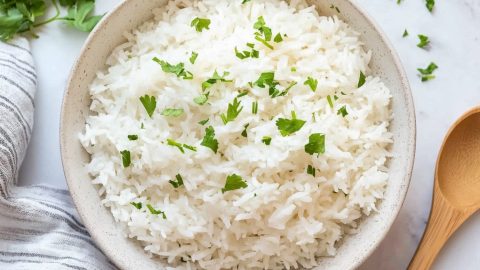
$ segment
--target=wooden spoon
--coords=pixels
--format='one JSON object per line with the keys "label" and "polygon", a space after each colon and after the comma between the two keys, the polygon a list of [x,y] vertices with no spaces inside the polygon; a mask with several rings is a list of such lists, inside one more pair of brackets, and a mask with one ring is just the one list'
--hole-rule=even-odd
{"label": "wooden spoon", "polygon": [[480,106],[469,111],[457,120],[447,133],[440,151],[436,166],[432,206],[428,224],[420,244],[409,266],[408,270],[420,270],[429,269],[443,245],[448,239],[464,221],[480,208]]}

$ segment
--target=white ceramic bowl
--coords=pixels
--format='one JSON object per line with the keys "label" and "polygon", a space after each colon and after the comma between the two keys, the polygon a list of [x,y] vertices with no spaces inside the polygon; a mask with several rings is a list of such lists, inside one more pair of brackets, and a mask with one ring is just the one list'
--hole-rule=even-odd
{"label": "white ceramic bowl", "polygon": [[[167,264],[159,259],[149,258],[135,240],[127,239],[121,229],[116,224],[108,209],[101,205],[101,200],[84,167],[89,158],[88,154],[84,151],[78,139],[78,134],[83,131],[86,117],[89,113],[90,98],[88,89],[95,76],[96,72],[105,66],[106,58],[116,46],[124,42],[123,33],[134,28],[152,17],[152,8],[164,6],[167,0],[126,0],[104,18],[89,36],[72,71],[64,97],[61,115],[61,125],[60,130],[62,161],[68,185],[77,209],[93,239],[109,258],[122,269],[140,269],[144,270],[163,269]],[[415,139],[415,119],[413,101],[406,76],[396,53],[384,34],[366,13],[356,4],[349,0],[318,0],[309,2],[316,5],[321,14],[326,15],[336,14],[360,32],[367,48],[374,51],[370,66],[375,75],[380,76],[392,92],[394,117],[390,128],[394,135],[394,143],[392,149],[394,155],[390,162],[390,177],[384,200],[380,203],[378,212],[361,222],[358,233],[345,238],[335,257],[324,258],[319,269],[339,269],[344,270],[356,268],[368,257],[379,244],[387,233],[399,211],[404,200],[409,183],[414,159]],[[340,14],[329,7],[333,3],[341,10]]]}

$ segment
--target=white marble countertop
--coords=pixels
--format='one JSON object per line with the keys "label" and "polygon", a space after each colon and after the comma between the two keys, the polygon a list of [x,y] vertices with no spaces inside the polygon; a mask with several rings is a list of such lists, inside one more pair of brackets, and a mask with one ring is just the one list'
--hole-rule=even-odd
{"label": "white marble countertop", "polygon": [[[418,133],[416,159],[411,185],[404,206],[391,230],[382,244],[360,269],[390,270],[405,269],[422,235],[430,208],[434,169],[437,153],[447,129],[464,111],[480,103],[480,1],[474,0],[438,1],[433,14],[428,13],[424,5],[424,1],[403,0],[402,5],[397,5],[395,0],[371,0],[359,2],[383,28],[398,51],[409,77],[416,107]],[[35,122],[32,140],[24,163],[21,170],[19,180],[21,185],[46,183],[61,188],[66,188],[60,157],[59,144],[59,117],[62,98],[69,71],[87,35],[68,29],[59,23],[55,23],[40,29],[40,38],[32,41],[32,47],[37,67],[39,85],[35,100],[36,105]],[[448,270],[452,269],[467,270],[480,269],[480,213],[476,213],[456,232],[439,255],[433,269],[438,270]],[[422,84],[417,76],[416,68],[427,66],[432,60],[438,64],[437,79]],[[431,39],[432,48],[428,51],[416,48],[417,34],[427,34]],[[97,12],[102,13],[111,9],[119,0],[97,1]],[[402,39],[403,29],[408,29],[410,36]]]}

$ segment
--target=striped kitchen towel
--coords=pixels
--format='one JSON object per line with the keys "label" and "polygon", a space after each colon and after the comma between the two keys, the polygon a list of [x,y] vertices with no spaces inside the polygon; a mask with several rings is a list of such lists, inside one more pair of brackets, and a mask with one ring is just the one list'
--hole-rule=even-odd
{"label": "striped kitchen towel", "polygon": [[116,269],[95,245],[77,214],[67,190],[63,190],[45,186],[17,187],[16,183],[18,172],[25,154],[32,131],[34,107],[34,97],[36,85],[36,75],[32,57],[27,39],[19,38],[9,44],[0,42],[0,270],[19,269],[80,269],[93,270]]}

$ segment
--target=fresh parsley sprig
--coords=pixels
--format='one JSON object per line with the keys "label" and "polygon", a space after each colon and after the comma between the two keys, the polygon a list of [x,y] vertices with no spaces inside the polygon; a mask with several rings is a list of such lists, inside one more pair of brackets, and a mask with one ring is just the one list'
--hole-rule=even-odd
{"label": "fresh parsley sprig", "polygon": [[233,102],[228,104],[227,112],[226,114],[222,114],[221,117],[222,120],[225,125],[229,122],[234,121],[238,116],[243,109],[243,106],[239,106],[241,105],[241,102],[236,98],[234,98]]}
{"label": "fresh parsley sprig", "polygon": [[179,63],[175,65],[173,65],[167,62],[156,57],[152,58],[152,60],[160,65],[162,69],[165,73],[172,73],[176,75],[178,77],[180,77],[186,80],[190,80],[193,79],[193,74],[189,71],[185,70],[184,63]]}
{"label": "fresh parsley sprig", "polygon": [[292,111],[292,119],[280,118],[276,121],[276,125],[281,135],[285,137],[290,135],[296,132],[302,128],[306,122],[306,121],[298,119],[296,119],[296,115],[294,111]]}
{"label": "fresh parsley sprig", "polygon": [[146,111],[150,118],[151,118],[156,108],[156,98],[153,96],[146,95],[139,98]]}

